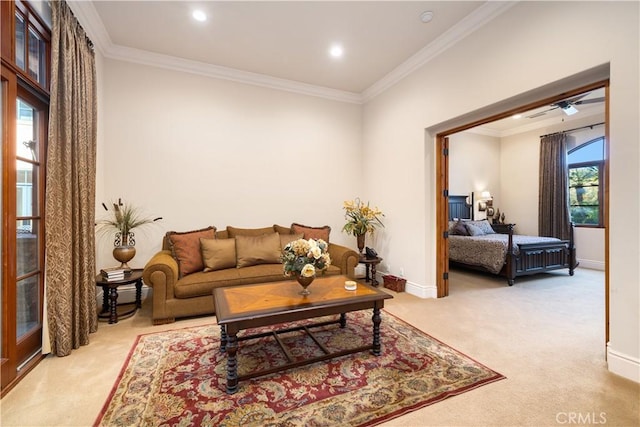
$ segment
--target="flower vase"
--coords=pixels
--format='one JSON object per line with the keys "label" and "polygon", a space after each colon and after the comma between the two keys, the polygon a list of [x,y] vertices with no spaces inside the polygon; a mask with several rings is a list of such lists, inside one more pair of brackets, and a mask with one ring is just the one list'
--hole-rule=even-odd
{"label": "flower vase", "polygon": [[296,278],[297,282],[301,285],[303,289],[299,294],[305,296],[310,294],[311,292],[307,289],[314,280],[315,279],[315,275],[307,277],[308,276],[304,276],[301,274],[296,274]]}
{"label": "flower vase", "polygon": [[357,239],[357,246],[359,250],[359,252],[361,256],[363,255],[363,251],[365,247],[365,240],[366,234],[358,234],[356,235]]}
{"label": "flower vase", "polygon": [[115,246],[112,253],[114,258],[121,263],[119,268],[129,270],[130,268],[127,263],[135,256],[136,250],[134,246],[135,242],[133,239],[129,239],[133,233],[129,233],[123,236],[121,233],[117,233],[114,245]]}

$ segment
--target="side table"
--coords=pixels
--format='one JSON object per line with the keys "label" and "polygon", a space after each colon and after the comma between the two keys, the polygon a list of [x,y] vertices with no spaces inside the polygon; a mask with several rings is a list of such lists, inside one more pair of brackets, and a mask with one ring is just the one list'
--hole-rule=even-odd
{"label": "side table", "polygon": [[[364,264],[366,268],[366,272],[365,281],[370,282],[372,286],[376,287],[378,286],[378,282],[376,278],[376,270],[377,266],[383,259],[379,257],[373,258],[366,258],[365,256],[361,256],[358,263]],[[371,277],[370,274],[370,269],[371,271]]]}
{"label": "side table", "polygon": [[[103,302],[102,309],[98,316],[99,319],[108,319],[108,324],[113,324],[118,322],[119,318],[124,318],[129,317],[135,313],[141,306],[142,275],[143,269],[133,269],[130,274],[126,275],[124,279],[112,281],[107,281],[100,273],[96,277],[96,285],[102,287],[103,293]],[[135,283],[136,290],[136,294],[134,306],[132,309],[118,313],[118,306],[117,302],[118,296],[118,287]]]}

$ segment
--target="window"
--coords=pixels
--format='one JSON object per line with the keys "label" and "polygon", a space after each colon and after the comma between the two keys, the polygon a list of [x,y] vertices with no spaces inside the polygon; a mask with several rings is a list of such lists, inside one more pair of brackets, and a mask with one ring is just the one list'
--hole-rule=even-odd
{"label": "window", "polygon": [[569,188],[570,216],[572,222],[578,226],[603,227],[603,178],[605,141],[602,136],[571,149],[568,154]]}

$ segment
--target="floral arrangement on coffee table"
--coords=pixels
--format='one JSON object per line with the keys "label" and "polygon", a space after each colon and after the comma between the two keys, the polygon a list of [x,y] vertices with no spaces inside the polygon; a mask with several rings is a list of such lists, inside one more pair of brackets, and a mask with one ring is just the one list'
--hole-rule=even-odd
{"label": "floral arrangement on coffee table", "polygon": [[328,252],[328,245],[323,239],[298,239],[287,244],[283,250],[281,258],[283,265],[284,275],[288,277],[300,275],[304,277],[312,277],[316,275],[317,271],[324,271],[331,262],[330,256]]}

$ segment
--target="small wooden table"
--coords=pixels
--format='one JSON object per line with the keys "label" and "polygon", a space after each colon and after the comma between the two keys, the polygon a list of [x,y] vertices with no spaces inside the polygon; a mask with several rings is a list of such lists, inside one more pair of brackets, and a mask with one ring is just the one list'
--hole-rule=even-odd
{"label": "small wooden table", "polygon": [[[102,287],[103,293],[103,301],[102,310],[98,315],[98,319],[108,319],[108,324],[113,324],[118,322],[119,318],[124,318],[129,317],[135,313],[141,307],[142,269],[133,269],[130,274],[126,275],[124,279],[112,281],[107,281],[100,273],[96,277],[96,285]],[[135,283],[136,289],[135,305],[131,309],[118,313],[118,287]]]}
{"label": "small wooden table", "polygon": [[[379,257],[373,258],[366,258],[365,256],[361,256],[358,263],[365,264],[366,271],[365,282],[371,282],[372,285],[378,287],[378,282],[376,276],[377,265],[384,259]],[[370,274],[370,269],[371,271],[371,277]]]}
{"label": "small wooden table", "polygon": [[[311,294],[307,296],[300,295],[301,286],[294,280],[278,282],[217,288],[213,290],[214,303],[217,321],[221,328],[221,343],[220,350],[227,353],[227,394],[234,394],[237,390],[239,381],[321,361],[370,349],[374,355],[381,355],[380,332],[380,311],[384,306],[384,300],[393,298],[391,295],[365,284],[359,283],[356,291],[347,291],[344,287],[345,281],[351,280],[345,276],[318,277],[310,286]],[[278,340],[276,333],[295,330],[304,330],[314,339],[313,335],[309,330],[312,326],[285,329],[265,334],[246,335],[238,338],[237,333],[242,330],[336,314],[340,314],[340,320],[327,323],[339,323],[342,328],[346,326],[346,312],[373,309],[373,325],[372,344],[364,346],[332,353],[319,344],[324,354],[307,360],[292,361],[287,351]],[[237,372],[237,359],[238,341],[274,334],[289,363],[274,368],[239,376]]]}

